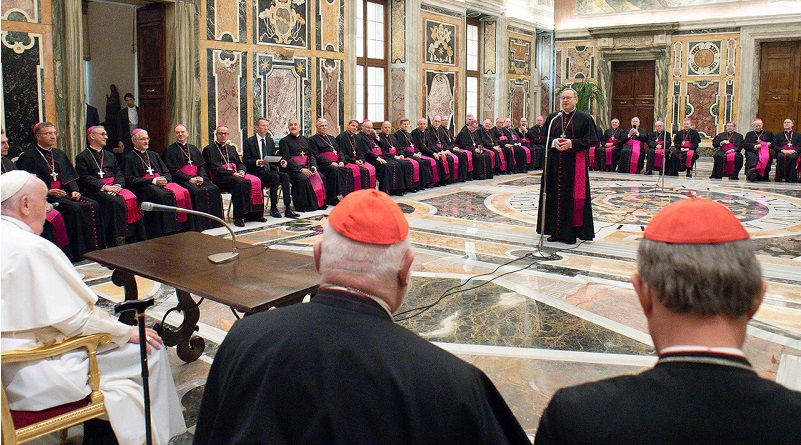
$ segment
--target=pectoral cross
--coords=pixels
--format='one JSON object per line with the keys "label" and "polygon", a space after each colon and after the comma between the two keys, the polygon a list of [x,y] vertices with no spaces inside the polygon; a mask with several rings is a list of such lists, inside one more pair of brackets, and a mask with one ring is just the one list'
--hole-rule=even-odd
{"label": "pectoral cross", "polygon": [[57,181],[58,175],[58,173],[57,173],[53,170],[50,175],[51,176],[53,181]]}
{"label": "pectoral cross", "polygon": [[305,156],[305,151],[302,150],[301,152],[301,156]]}
{"label": "pectoral cross", "polygon": [[560,136],[560,138],[565,138],[566,136],[567,135],[563,132]]}
{"label": "pectoral cross", "polygon": [[154,171],[152,167],[153,166],[148,166],[147,170],[146,170],[148,174],[149,175],[153,175]]}
{"label": "pectoral cross", "polygon": [[99,178],[104,178],[105,174],[102,169],[98,172]]}
{"label": "pectoral cross", "polygon": [[190,166],[194,164],[193,163],[191,156],[189,156],[188,161],[188,163]]}

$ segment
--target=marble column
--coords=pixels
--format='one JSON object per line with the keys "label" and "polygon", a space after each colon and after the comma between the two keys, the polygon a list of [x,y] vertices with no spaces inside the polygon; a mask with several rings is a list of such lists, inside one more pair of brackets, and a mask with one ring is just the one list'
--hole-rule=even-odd
{"label": "marble column", "polygon": [[405,67],[406,71],[405,98],[405,110],[411,121],[412,128],[416,126],[416,120],[425,115],[424,104],[421,103],[422,95],[419,93],[424,90],[424,86],[421,81],[421,75],[420,71],[421,61],[421,53],[420,49],[423,44],[423,36],[420,30],[420,22],[421,0],[405,0],[406,11],[405,26]]}
{"label": "marble column", "polygon": [[496,39],[496,65],[495,98],[495,105],[494,116],[492,116],[493,124],[496,116],[511,117],[511,109],[509,109],[508,78],[507,74],[508,70],[508,33],[507,29],[508,23],[508,17],[505,12],[497,18]]}
{"label": "marble column", "polygon": [[84,84],[83,35],[83,22],[81,0],[76,0],[52,1],[54,30],[53,35],[53,58],[55,71],[57,128],[58,132],[57,146],[66,152],[70,159],[74,158],[85,146],[86,106]]}
{"label": "marble column", "polygon": [[166,52],[168,56],[167,76],[168,86],[168,97],[174,98],[168,104],[168,112],[170,128],[179,123],[187,126],[190,141],[196,141],[198,146],[201,139],[200,110],[199,45],[199,35],[197,18],[199,13],[197,0],[181,0],[171,4],[167,4],[167,23],[173,23],[175,26],[167,26],[166,45]]}

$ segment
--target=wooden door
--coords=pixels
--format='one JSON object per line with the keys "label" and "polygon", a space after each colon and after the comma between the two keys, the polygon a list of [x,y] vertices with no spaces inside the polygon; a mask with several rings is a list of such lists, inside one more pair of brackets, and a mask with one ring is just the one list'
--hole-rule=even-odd
{"label": "wooden door", "polygon": [[162,154],[168,144],[169,126],[167,111],[166,82],[166,63],[165,8],[164,4],[150,4],[137,10],[138,76],[140,116],[140,127],[148,131],[150,138],[150,149]]}
{"label": "wooden door", "polygon": [[795,123],[794,130],[798,131],[801,127],[799,123],[801,119],[801,41],[795,41],[771,42],[761,43],[760,79],[758,109],[758,116],[763,120],[765,128],[774,133],[782,131],[783,127],[782,123],[784,119],[789,118],[793,119]]}
{"label": "wooden door", "polygon": [[621,128],[628,129],[632,118],[636,116],[640,118],[640,125],[648,131],[653,131],[654,123],[655,68],[655,60],[638,61],[612,62],[612,89],[611,108],[612,114],[609,119],[618,118],[621,123]]}

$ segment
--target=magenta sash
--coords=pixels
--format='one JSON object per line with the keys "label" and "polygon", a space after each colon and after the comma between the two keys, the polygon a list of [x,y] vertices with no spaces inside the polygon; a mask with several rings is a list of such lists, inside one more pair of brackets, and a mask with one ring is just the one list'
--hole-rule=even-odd
{"label": "magenta sash", "polygon": [[444,153],[441,153],[440,159],[442,163],[444,172],[446,175],[450,173],[450,168]]}
{"label": "magenta sash", "polygon": [[686,157],[685,164],[686,168],[691,169],[693,165],[694,151],[696,150],[688,150],[686,153]]}
{"label": "magenta sash", "polygon": [[582,152],[577,152],[575,156],[574,185],[573,194],[573,227],[580,227],[583,223],[583,214],[586,197],[587,174],[586,171],[586,155]]}
{"label": "magenta sash", "polygon": [[494,171],[495,168],[496,162],[494,151],[495,150],[485,150],[487,149],[483,150],[487,152],[491,155],[490,157],[490,161],[491,167]]}
{"label": "magenta sash", "polygon": [[376,146],[373,146],[371,150],[373,154],[374,154],[377,156],[382,156],[383,154],[383,153],[380,147]]}
{"label": "magenta sash", "polygon": [[473,154],[471,151],[467,150],[461,150],[461,152],[466,154],[468,167],[468,171],[471,172],[473,171]]}
{"label": "magenta sash", "polygon": [[436,160],[430,157],[425,156],[421,156],[421,159],[426,160],[430,163],[431,167],[432,175],[432,179],[431,183],[434,184],[438,183],[439,181],[438,171],[437,167]]}
{"label": "magenta sash", "polygon": [[417,151],[414,146],[407,146],[406,149],[411,152],[414,153],[418,152]]}
{"label": "magenta sash", "polygon": [[62,183],[61,181],[51,181],[50,189],[58,189],[63,190]]}
{"label": "magenta sash", "polygon": [[[451,153],[449,155],[453,161],[453,174],[454,180],[458,180],[458,169],[459,159],[455,154]],[[443,164],[447,165],[447,159]]]}
{"label": "magenta sash", "polygon": [[336,162],[337,163],[339,162],[339,158],[338,154],[332,151],[328,151],[326,152],[321,152],[320,155],[329,160],[332,162]]}
{"label": "magenta sash", "polygon": [[198,170],[198,169],[197,165],[191,164],[193,165],[187,164],[186,164],[178,170],[182,172],[193,177],[197,176]]}
{"label": "magenta sash", "polygon": [[[163,187],[173,193],[176,200],[176,206],[185,209],[192,209],[191,200],[188,190],[172,182],[169,182]],[[184,223],[188,220],[187,213],[176,212],[176,220],[180,223]],[[158,177],[161,175],[155,174],[146,174],[142,177],[149,179]]]}
{"label": "magenta sash", "polygon": [[638,140],[630,140],[625,144],[632,147],[632,152],[630,158],[629,173],[637,173],[638,169],[638,165],[640,157],[641,151],[642,142]]}
{"label": "magenta sash", "polygon": [[388,150],[391,155],[398,155],[396,147],[390,146]]}
{"label": "magenta sash", "polygon": [[[127,212],[126,223],[131,224],[141,219],[141,214],[139,210],[136,196],[130,191],[122,188],[119,194],[125,201]],[[101,178],[101,180],[104,184],[110,186],[114,184],[114,178],[111,177]]]}
{"label": "magenta sash", "polygon": [[589,148],[589,164],[591,168],[595,166],[596,156],[596,149],[598,145],[594,145]]}
{"label": "magenta sash", "polygon": [[664,159],[664,149],[658,148],[656,150],[655,148],[654,165],[655,167],[662,168]]}
{"label": "magenta sash", "polygon": [[529,138],[525,137],[523,138],[522,139],[522,143],[528,146],[529,148],[531,144],[531,140]]}
{"label": "magenta sash", "polygon": [[[758,150],[758,160],[756,168],[760,176],[764,177],[766,168],[770,159],[770,156],[768,147],[769,143],[765,141],[759,141],[760,147]],[[801,157],[798,158],[801,159]]]}
{"label": "magenta sash", "polygon": [[507,169],[507,162],[503,150],[499,151],[501,152],[497,152],[500,156],[500,164],[501,162],[500,169],[502,171],[506,171]]}
{"label": "magenta sash", "polygon": [[499,139],[501,141],[506,141],[509,139],[505,136],[500,136]]}
{"label": "magenta sash", "polygon": [[607,166],[611,166],[612,162],[612,151],[614,147],[614,141],[615,143],[617,139],[613,137],[609,139],[608,138],[607,143],[612,143],[613,145],[611,146],[605,146],[605,161]]}
{"label": "magenta sash", "polygon": [[353,191],[361,190],[361,171],[359,166],[355,164],[346,164],[345,166],[350,169],[354,180],[353,183]]}
{"label": "magenta sash", "polygon": [[686,140],[684,140],[681,145],[681,147],[686,148],[690,147],[691,146],[691,142]]}
{"label": "magenta sash", "polygon": [[[524,149],[526,156],[526,164],[531,164],[531,152],[529,147],[523,146],[521,147]],[[592,150],[593,156],[593,161],[594,159],[594,149]]]}
{"label": "magenta sash", "polygon": [[442,149],[442,145],[441,143],[437,143],[436,146],[440,149]]}
{"label": "magenta sash", "polygon": [[371,164],[367,162],[365,162],[360,166],[368,170],[369,174],[370,188],[376,188],[376,168]]}
{"label": "magenta sash", "polygon": [[[734,174],[734,168],[735,152],[725,154],[725,162],[723,172],[724,175],[730,176]],[[726,151],[734,148],[733,143],[726,143],[721,145],[721,150]]]}
{"label": "magenta sash", "polygon": [[[245,174],[244,178],[250,182],[251,194],[251,204],[264,204],[264,197],[262,189],[261,180],[257,177],[249,174]],[[232,163],[222,165],[222,168],[225,168],[236,171],[236,165]]]}
{"label": "magenta sash", "polygon": [[410,158],[403,158],[408,161],[412,164],[413,170],[413,182],[419,182],[420,180],[420,169],[418,161],[414,159]]}
{"label": "magenta sash", "polygon": [[318,207],[325,207],[326,193],[325,188],[323,182],[319,173],[315,172],[309,179],[316,196],[317,200]]}
{"label": "magenta sash", "polygon": [[50,222],[53,226],[54,230],[55,243],[58,247],[62,249],[68,245],[68,237],[66,231],[65,223],[61,214],[56,210],[54,209],[46,214],[46,220]]}

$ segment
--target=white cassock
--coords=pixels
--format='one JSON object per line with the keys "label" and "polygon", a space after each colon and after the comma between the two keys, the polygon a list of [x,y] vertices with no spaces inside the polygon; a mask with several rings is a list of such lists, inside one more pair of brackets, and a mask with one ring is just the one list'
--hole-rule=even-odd
{"label": "white cassock", "polygon": [[[100,388],[104,395],[110,423],[120,444],[140,445],[145,442],[144,401],[138,344],[128,343],[133,327],[120,323],[105,311],[96,307],[97,297],[85,283],[61,250],[48,240],[34,234],[28,225],[11,217],[3,216],[0,222],[0,254],[2,271],[0,301],[1,341],[2,351],[29,349],[73,336],[106,332],[112,335],[113,343],[99,351],[97,359],[101,375]],[[85,398],[91,392],[87,381],[88,357],[83,349],[33,363],[2,365],[2,380],[12,410],[36,411]],[[185,431],[186,427],[165,348],[158,349],[152,348],[148,358],[153,440],[156,444],[167,444],[170,438]]]}

